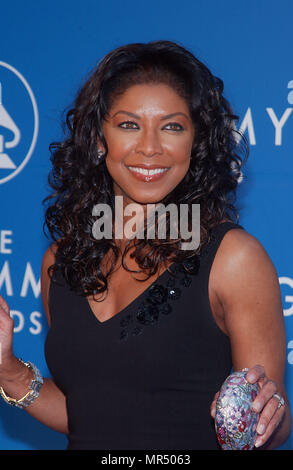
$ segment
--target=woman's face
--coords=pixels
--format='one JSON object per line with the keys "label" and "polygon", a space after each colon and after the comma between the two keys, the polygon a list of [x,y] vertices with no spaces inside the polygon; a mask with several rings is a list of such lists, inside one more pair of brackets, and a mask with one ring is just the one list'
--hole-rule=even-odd
{"label": "woman's face", "polygon": [[109,115],[103,126],[103,131],[108,147],[106,163],[108,170],[113,179],[115,195],[122,195],[124,204],[135,202],[141,204],[156,203],[160,201],[177,186],[187,173],[189,167],[191,150],[194,136],[194,128],[187,104],[173,89],[164,84],[144,84],[131,86],[124,94],[117,98],[110,110]]}

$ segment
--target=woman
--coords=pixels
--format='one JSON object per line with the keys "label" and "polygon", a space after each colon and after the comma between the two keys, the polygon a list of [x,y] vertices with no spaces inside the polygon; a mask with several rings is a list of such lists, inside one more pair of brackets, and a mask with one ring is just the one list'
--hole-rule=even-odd
{"label": "woman", "polygon": [[[291,425],[290,409],[283,382],[285,359],[285,334],[279,285],[275,269],[261,244],[238,224],[239,217],[233,201],[241,173],[242,161],[235,126],[237,118],[222,95],[223,83],[186,49],[170,41],[157,41],[146,44],[132,44],[116,49],[104,58],[79,92],[74,107],[67,115],[69,134],[64,142],[51,144],[53,169],[49,180],[54,192],[48,199],[51,203],[46,212],[46,224],[54,241],[44,255],[42,266],[42,296],[50,327],[45,346],[46,357],[53,379],[38,380],[37,391],[23,400],[27,412],[50,427],[68,435],[68,449],[219,449],[213,421],[217,392],[233,366],[236,371],[248,367],[247,380],[261,387],[253,405],[260,413],[256,448],[276,448],[288,437]],[[97,217],[94,207],[100,202],[112,208],[113,222],[119,195],[126,210],[132,202],[142,208],[144,223],[150,204],[175,204],[178,208],[187,203],[189,210],[189,228],[192,204],[200,204],[200,242],[198,248],[191,250],[182,249],[183,235],[159,237],[157,221],[154,238],[119,237],[111,225],[113,237],[101,238],[94,236],[93,227]],[[2,363],[0,370],[0,381],[5,396],[19,400],[26,394],[36,371],[19,361],[11,350],[13,325],[7,304],[2,298],[1,325]],[[123,212],[123,229],[129,221],[131,212]],[[171,217],[166,214],[167,228],[171,229]]]}

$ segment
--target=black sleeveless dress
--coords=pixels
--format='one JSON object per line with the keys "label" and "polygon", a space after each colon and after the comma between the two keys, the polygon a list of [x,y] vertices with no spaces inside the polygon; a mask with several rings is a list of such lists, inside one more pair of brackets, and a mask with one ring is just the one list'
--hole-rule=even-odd
{"label": "black sleeveless dress", "polygon": [[210,415],[210,404],[232,367],[229,338],[219,329],[212,315],[208,293],[209,273],[218,248],[224,236],[231,228],[244,228],[231,222],[225,222],[213,228],[211,241],[200,257],[186,263],[188,275],[180,263],[173,263],[157,280],[129,305],[107,321],[101,322],[95,317],[86,298],[71,291],[61,274],[56,272],[50,286],[49,304],[51,324],[45,343],[45,354],[48,367],[56,383],[66,396],[69,423],[68,450],[93,449],[196,450],[219,449],[214,428],[214,422]]}

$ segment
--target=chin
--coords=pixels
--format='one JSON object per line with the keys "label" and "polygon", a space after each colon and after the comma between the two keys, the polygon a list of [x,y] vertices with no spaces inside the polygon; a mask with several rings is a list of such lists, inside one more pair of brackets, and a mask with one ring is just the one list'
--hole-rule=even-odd
{"label": "chin", "polygon": [[166,195],[155,195],[146,196],[145,194],[140,197],[140,196],[136,194],[134,197],[130,196],[131,198],[135,203],[144,205],[149,204],[155,204],[159,203],[163,200]]}

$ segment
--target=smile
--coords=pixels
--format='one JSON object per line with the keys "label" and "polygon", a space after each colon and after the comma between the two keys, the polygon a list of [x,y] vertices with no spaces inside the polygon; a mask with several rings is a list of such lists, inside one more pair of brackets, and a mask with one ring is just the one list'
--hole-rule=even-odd
{"label": "smile", "polygon": [[128,168],[132,171],[138,172],[143,174],[146,175],[153,175],[159,173],[161,173],[168,170],[168,168],[160,168],[152,169],[148,170],[143,168],[137,167],[133,167],[129,166]]}
{"label": "smile", "polygon": [[127,168],[132,174],[134,176],[138,179],[142,181],[148,182],[151,181],[155,181],[161,178],[169,169],[170,168],[160,168],[150,169],[148,170],[144,168],[128,166]]}

